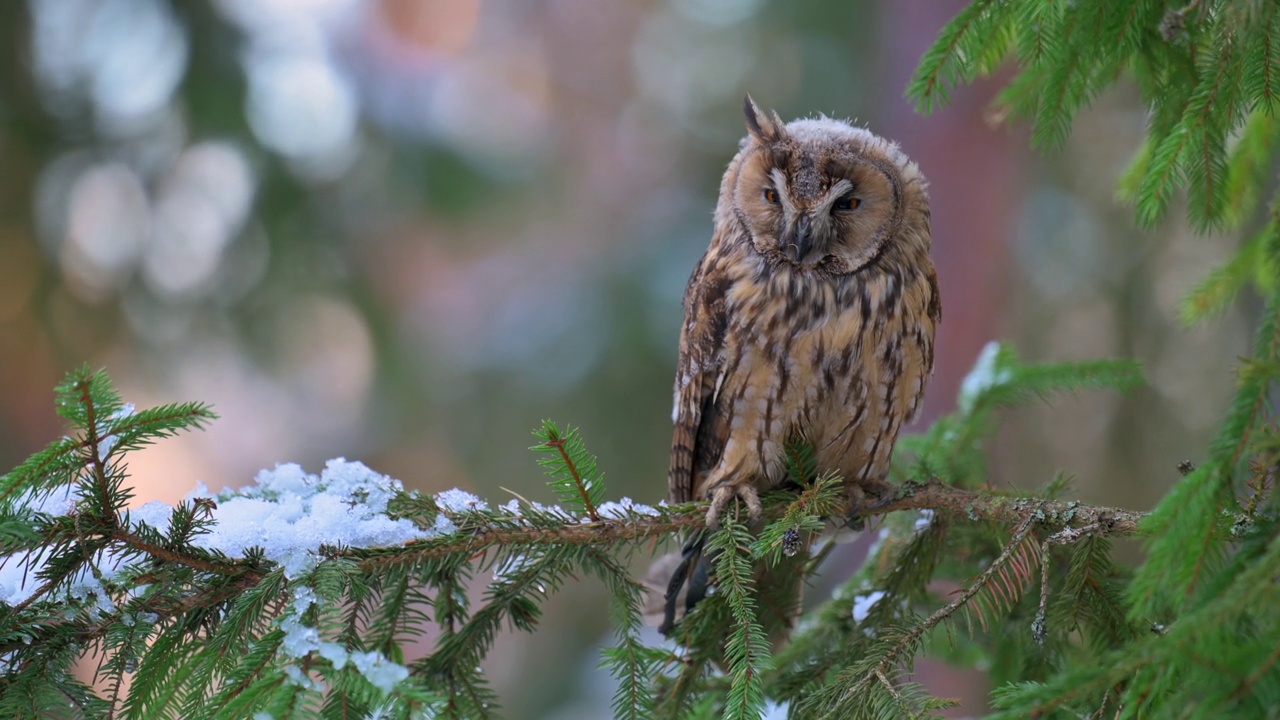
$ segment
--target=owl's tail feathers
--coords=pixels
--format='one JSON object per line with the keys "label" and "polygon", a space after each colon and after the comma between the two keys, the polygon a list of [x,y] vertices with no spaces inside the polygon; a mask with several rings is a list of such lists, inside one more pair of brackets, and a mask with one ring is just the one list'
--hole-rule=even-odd
{"label": "owl's tail feathers", "polygon": [[[707,596],[715,582],[712,570],[715,553],[705,549],[708,531],[703,529],[691,534],[680,552],[664,555],[651,566],[644,582],[650,592],[645,605],[644,619],[647,625],[654,626],[665,636],[671,636],[677,624]],[[801,609],[805,567],[810,557],[808,545],[814,539],[805,533],[801,550],[793,556],[783,558],[778,565],[770,566],[760,563],[754,571],[758,605],[757,618],[775,650],[787,640]]]}
{"label": "owl's tail feathers", "polygon": [[[691,534],[680,552],[668,554],[657,560],[651,568],[645,582],[650,592],[650,599],[646,608],[646,619],[657,625],[660,633],[666,636],[670,635],[676,623],[705,597],[709,588],[711,558],[704,550],[707,533],[705,529]],[[658,596],[657,589],[664,588],[660,616],[655,602]]]}

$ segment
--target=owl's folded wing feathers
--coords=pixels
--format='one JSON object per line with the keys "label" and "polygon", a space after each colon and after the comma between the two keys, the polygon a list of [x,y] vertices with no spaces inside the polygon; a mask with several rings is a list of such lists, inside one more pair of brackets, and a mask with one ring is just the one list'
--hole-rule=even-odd
{"label": "owl's folded wing feathers", "polygon": [[715,400],[723,371],[722,352],[727,324],[726,301],[730,279],[718,261],[717,242],[713,244],[691,275],[684,299],[686,319],[681,334],[675,389],[674,430],[669,475],[669,501],[674,503],[689,502],[696,497],[699,476],[717,463],[728,436],[728,425],[719,415]]}

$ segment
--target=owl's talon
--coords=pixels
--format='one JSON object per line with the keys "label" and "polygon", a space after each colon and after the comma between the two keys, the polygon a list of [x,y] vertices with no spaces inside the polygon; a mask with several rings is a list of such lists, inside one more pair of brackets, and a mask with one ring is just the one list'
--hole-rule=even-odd
{"label": "owl's talon", "polygon": [[896,487],[884,481],[872,482],[868,481],[861,484],[850,485],[846,487],[846,496],[850,502],[851,509],[846,518],[846,527],[859,531],[865,528],[866,518],[877,513],[897,500],[898,496]]}
{"label": "owl's talon", "polygon": [[714,528],[719,526],[719,518],[734,499],[743,501],[747,507],[749,520],[752,524],[756,522],[762,517],[762,507],[756,490],[751,484],[726,484],[715,489],[711,496],[711,506],[707,515],[707,526]]}

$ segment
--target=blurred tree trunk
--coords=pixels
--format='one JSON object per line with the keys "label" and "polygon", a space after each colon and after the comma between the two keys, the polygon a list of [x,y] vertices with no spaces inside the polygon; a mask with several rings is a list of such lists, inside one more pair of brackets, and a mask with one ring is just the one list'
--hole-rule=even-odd
{"label": "blurred tree trunk", "polygon": [[[936,367],[920,422],[927,425],[937,416],[952,409],[960,384],[983,346],[1005,331],[1009,288],[1010,253],[1025,181],[1027,143],[1020,133],[990,124],[985,116],[1001,79],[955,90],[952,104],[931,117],[917,113],[903,95],[921,55],[935,41],[938,30],[968,3],[961,0],[885,0],[881,3],[882,37],[892,39],[881,48],[880,130],[902,144],[930,182],[933,250],[943,301],[943,321],[937,333]],[[984,711],[987,691],[985,676],[978,671],[949,668],[939,661],[924,658],[916,665],[919,678],[937,695],[957,698],[962,704],[949,713],[960,718]]]}

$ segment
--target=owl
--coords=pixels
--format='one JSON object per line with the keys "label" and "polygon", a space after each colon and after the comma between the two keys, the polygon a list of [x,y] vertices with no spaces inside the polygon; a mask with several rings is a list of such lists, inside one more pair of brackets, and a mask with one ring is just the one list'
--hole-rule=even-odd
{"label": "owl", "polygon": [[[930,213],[924,176],[894,143],[846,122],[826,118],[798,120],[784,124],[775,112],[765,116],[748,95],[745,101],[747,135],[722,178],[710,245],[692,274],[685,293],[673,412],[674,428],[668,481],[670,502],[711,500],[706,522],[713,528],[735,500],[744,504],[751,521],[760,518],[759,494],[787,481],[785,447],[791,439],[805,442],[815,450],[818,472],[838,472],[855,499],[863,486],[883,485],[898,432],[918,411],[934,362],[934,335],[942,313],[937,280],[930,254]],[[701,541],[694,541],[667,587],[664,633],[670,631],[676,594],[688,579],[688,607],[705,591],[707,562],[698,562]]]}

